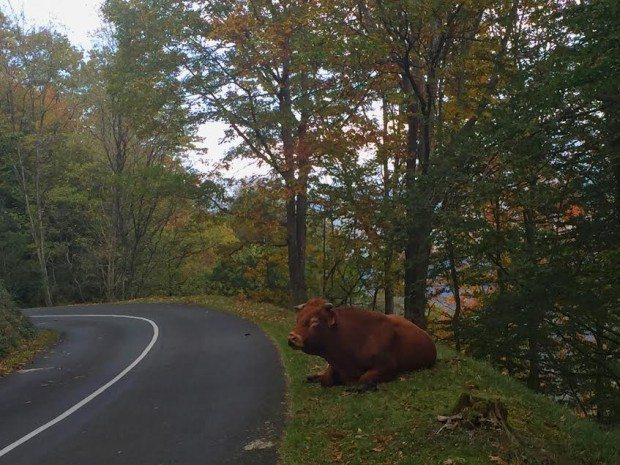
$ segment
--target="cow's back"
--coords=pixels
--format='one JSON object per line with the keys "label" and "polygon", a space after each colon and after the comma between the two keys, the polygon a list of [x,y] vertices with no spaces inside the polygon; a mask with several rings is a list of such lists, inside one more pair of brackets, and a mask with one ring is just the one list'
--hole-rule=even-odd
{"label": "cow's back", "polygon": [[346,307],[337,309],[339,349],[350,353],[354,358],[361,359],[365,359],[370,358],[377,354],[389,350],[395,337],[393,324],[388,320],[384,314],[364,309],[360,309],[355,307]]}
{"label": "cow's back", "polygon": [[369,361],[375,359],[383,359],[387,356],[396,362],[397,371],[408,371],[432,366],[436,359],[436,347],[430,336],[423,330],[402,316],[396,315],[387,315],[373,311],[351,307],[338,309],[339,333],[339,351],[343,358],[338,357],[340,362],[347,358],[357,366],[364,365]]}
{"label": "cow's back", "polygon": [[430,367],[435,363],[437,354],[435,344],[429,335],[419,327],[402,316],[396,315],[389,315],[388,317],[392,322],[395,328],[396,334],[395,351],[401,369],[407,371],[422,368]]}

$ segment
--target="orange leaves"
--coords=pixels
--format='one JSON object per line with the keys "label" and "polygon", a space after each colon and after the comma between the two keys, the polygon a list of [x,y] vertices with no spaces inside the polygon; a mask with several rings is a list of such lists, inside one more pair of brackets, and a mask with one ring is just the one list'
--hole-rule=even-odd
{"label": "orange leaves", "polygon": [[[11,98],[13,102],[20,102],[24,105],[15,105],[10,108],[14,113],[12,120],[16,123],[23,124],[28,121],[33,125],[32,129],[38,133],[68,129],[72,123],[73,118],[67,103],[54,88],[50,86],[46,86],[41,89],[30,88],[23,86],[20,82],[16,82],[10,87],[13,94]],[[24,127],[16,127],[12,129],[23,131]]]}
{"label": "orange leaves", "polygon": [[565,215],[565,219],[569,219],[579,217],[581,217],[585,215],[585,209],[579,205],[573,204],[565,211],[564,217]]}

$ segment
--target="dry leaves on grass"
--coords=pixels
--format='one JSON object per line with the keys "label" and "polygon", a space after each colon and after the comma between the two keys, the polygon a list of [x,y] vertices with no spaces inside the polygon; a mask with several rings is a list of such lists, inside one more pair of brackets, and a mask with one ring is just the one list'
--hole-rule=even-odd
{"label": "dry leaves on grass", "polygon": [[371,450],[379,453],[384,451],[390,444],[393,440],[393,435],[385,434],[378,434],[380,435],[375,435],[374,439],[375,447]]}
{"label": "dry leaves on grass", "polygon": [[344,437],[344,433],[337,431],[333,431],[329,433],[330,449],[330,457],[332,463],[341,463],[343,454],[341,446],[341,441]]}

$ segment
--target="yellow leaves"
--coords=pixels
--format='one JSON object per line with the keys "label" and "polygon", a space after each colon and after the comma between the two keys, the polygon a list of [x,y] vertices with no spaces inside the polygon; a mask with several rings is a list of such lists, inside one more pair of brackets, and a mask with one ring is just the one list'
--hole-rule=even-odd
{"label": "yellow leaves", "polygon": [[36,354],[42,350],[55,344],[58,340],[59,334],[50,330],[42,330],[33,339],[20,340],[15,348],[10,349],[0,360],[0,378],[9,374],[22,367],[33,359]]}
{"label": "yellow leaves", "polygon": [[277,67],[283,59],[290,58],[292,53],[291,40],[294,33],[304,30],[304,26],[308,21],[309,15],[298,14],[298,8],[288,7],[276,8],[263,2],[255,0],[251,0],[240,4],[223,18],[211,18],[212,27],[208,39],[233,45],[239,52],[237,58],[247,64],[252,63],[259,63],[267,67]]}
{"label": "yellow leaves", "polygon": [[208,38],[212,40],[221,40],[228,42],[237,43],[241,41],[247,40],[247,34],[253,25],[251,19],[243,9],[239,5],[237,9],[229,14],[224,18],[212,17],[211,24],[212,28],[209,34]]}

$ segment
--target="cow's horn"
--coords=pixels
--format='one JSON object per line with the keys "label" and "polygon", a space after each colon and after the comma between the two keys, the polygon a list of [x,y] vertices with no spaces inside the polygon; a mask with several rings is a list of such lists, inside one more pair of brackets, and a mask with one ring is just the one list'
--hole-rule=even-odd
{"label": "cow's horn", "polygon": [[294,306],[294,309],[298,311],[299,311],[303,308],[305,304],[301,303],[303,304],[301,304]]}
{"label": "cow's horn", "polygon": [[327,309],[332,309],[334,307],[333,303],[329,302],[326,302],[325,307]]}

